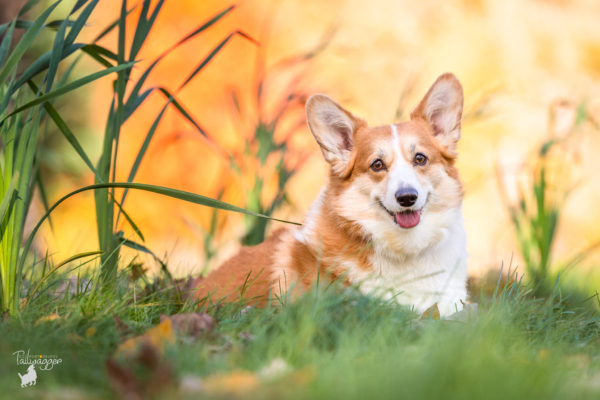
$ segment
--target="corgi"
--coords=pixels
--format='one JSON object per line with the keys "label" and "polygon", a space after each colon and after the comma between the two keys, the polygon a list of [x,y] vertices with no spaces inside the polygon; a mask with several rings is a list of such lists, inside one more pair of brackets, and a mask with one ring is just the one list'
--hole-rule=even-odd
{"label": "corgi", "polygon": [[459,311],[466,300],[467,263],[466,240],[461,208],[464,193],[455,164],[460,135],[463,104],[462,86],[454,74],[444,74],[437,79],[411,114],[409,121],[370,128],[365,121],[353,115],[327,96],[320,94],[313,95],[306,101],[306,114],[308,125],[329,167],[329,179],[310,208],[302,226],[277,230],[260,245],[244,248],[208,276],[194,281],[195,297],[232,301],[241,299],[258,306],[264,306],[270,297],[295,296],[311,287],[318,280],[339,280],[348,285],[357,285],[362,292],[396,301],[421,313],[436,304],[442,317]]}

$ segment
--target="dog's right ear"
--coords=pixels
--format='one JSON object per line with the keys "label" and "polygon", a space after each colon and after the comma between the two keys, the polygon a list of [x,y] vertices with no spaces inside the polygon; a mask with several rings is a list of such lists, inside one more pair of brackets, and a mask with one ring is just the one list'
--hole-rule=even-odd
{"label": "dog's right ear", "polygon": [[325,159],[331,166],[333,172],[339,176],[344,176],[348,166],[353,145],[354,133],[361,121],[343,108],[330,98],[321,94],[317,94],[310,97],[306,103],[306,112],[308,124],[312,133],[320,147]]}

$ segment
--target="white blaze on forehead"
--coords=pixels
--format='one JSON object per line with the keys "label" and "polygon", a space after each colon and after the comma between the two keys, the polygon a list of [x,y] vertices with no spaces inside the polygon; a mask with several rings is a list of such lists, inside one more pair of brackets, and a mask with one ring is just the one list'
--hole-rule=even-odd
{"label": "white blaze on forehead", "polygon": [[396,125],[391,124],[393,148],[394,156],[394,161],[390,173],[390,182],[392,185],[396,185],[396,190],[404,187],[413,186],[416,190],[419,184],[415,173],[411,164],[404,158],[402,146],[400,142],[399,134]]}
{"label": "white blaze on forehead", "polygon": [[395,151],[400,149],[399,136],[396,125],[394,124],[390,124],[391,129],[392,133],[393,144],[394,150]]}
{"label": "white blaze on forehead", "polygon": [[[395,210],[398,206],[395,194],[399,189],[411,187],[417,190],[419,198],[423,196],[424,192],[412,165],[404,158],[403,153],[402,145],[397,127],[394,123],[390,125],[392,136],[392,150],[394,154],[394,159],[389,172],[389,177],[383,202],[388,209]],[[417,206],[420,205],[421,201],[417,201]]]}

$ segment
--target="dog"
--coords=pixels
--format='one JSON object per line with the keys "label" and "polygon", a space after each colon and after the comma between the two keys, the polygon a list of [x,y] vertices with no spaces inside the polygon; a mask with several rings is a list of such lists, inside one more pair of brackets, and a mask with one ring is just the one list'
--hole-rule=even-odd
{"label": "dog", "polygon": [[310,208],[301,227],[277,230],[260,245],[244,248],[205,278],[194,281],[196,299],[208,298],[229,301],[244,299],[251,305],[264,306],[271,298],[302,293],[320,280],[337,280],[349,285],[357,285],[363,292],[411,306],[416,312],[422,312],[435,305],[443,317],[459,311],[466,300],[467,263],[466,238],[461,210],[464,193],[455,164],[460,136],[463,104],[463,91],[459,80],[448,72],[437,79],[411,114],[408,121],[372,128],[324,94],[313,95],[306,101],[306,114],[308,125],[329,167],[329,179]]}
{"label": "dog", "polygon": [[21,380],[21,387],[30,386],[35,385],[37,381],[37,375],[34,364],[30,364],[27,371],[24,375],[18,374]]}

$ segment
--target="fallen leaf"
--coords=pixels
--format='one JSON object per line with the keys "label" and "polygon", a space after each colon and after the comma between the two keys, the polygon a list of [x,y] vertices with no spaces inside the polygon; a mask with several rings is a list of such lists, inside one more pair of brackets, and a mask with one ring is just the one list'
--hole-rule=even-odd
{"label": "fallen leaf", "polygon": [[537,355],[537,359],[539,360],[543,360],[548,358],[550,355],[550,350],[548,349],[540,349]]}
{"label": "fallen leaf", "polygon": [[61,318],[60,317],[57,313],[53,313],[51,314],[45,315],[39,318],[35,321],[34,325],[38,325],[41,323],[43,323],[53,321]]}
{"label": "fallen leaf", "polygon": [[118,346],[115,352],[116,357],[122,355],[126,356],[135,352],[139,346],[147,342],[148,342],[162,353],[166,345],[174,343],[175,339],[172,323],[170,319],[165,319],[156,326],[150,329],[143,334],[126,340]]}
{"label": "fallen leaf", "polygon": [[143,277],[145,277],[148,270],[149,269],[145,267],[143,263],[132,263],[130,269],[131,267],[130,274],[130,279],[133,283],[134,282]]}
{"label": "fallen leaf", "polygon": [[133,333],[133,330],[115,314],[113,317],[114,323],[117,330],[117,331],[121,337],[122,338],[127,336]]}
{"label": "fallen leaf", "polygon": [[183,335],[192,337],[194,339],[205,333],[212,331],[216,325],[215,319],[211,316],[205,313],[185,313],[181,314],[176,314],[169,316],[161,315],[160,319],[161,323],[165,321],[169,320],[177,333]]}
{"label": "fallen leaf", "polygon": [[113,389],[121,398],[129,400],[141,400],[156,397],[156,393],[163,392],[171,387],[175,384],[175,379],[170,364],[163,359],[160,350],[151,341],[149,337],[144,337],[140,345],[135,350],[135,351],[124,356],[120,359],[113,357],[109,358],[106,363],[107,373],[109,377],[109,381]]}
{"label": "fallen leaf", "polygon": [[238,370],[227,374],[217,374],[206,377],[204,381],[204,389],[207,394],[234,395],[247,395],[249,391],[256,389],[259,385],[259,381],[256,375],[250,372]]}
{"label": "fallen leaf", "polygon": [[80,336],[76,334],[72,333],[67,333],[66,338],[70,341],[75,344],[83,341],[83,338]]}
{"label": "fallen leaf", "polygon": [[96,333],[96,327],[92,326],[93,327],[89,327],[85,332],[85,337],[88,338],[92,336]]}
{"label": "fallen leaf", "polygon": [[437,303],[436,303],[430,307],[426,310],[425,310],[421,316],[421,319],[428,319],[439,320],[440,318],[440,314]]}

